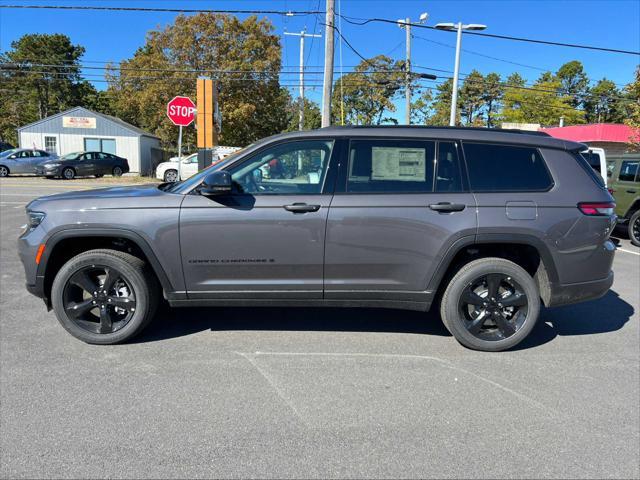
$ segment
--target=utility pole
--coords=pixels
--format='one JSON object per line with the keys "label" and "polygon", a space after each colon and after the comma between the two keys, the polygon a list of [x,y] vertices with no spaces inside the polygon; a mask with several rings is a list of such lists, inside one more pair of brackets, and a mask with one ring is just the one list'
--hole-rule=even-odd
{"label": "utility pole", "polygon": [[405,22],[406,42],[405,78],[405,125],[411,125],[411,96],[412,98],[411,89],[411,29],[410,18],[406,18]]}
{"label": "utility pole", "polygon": [[300,49],[299,72],[299,101],[300,105],[299,120],[299,130],[304,130],[304,99],[305,95],[304,88],[304,37],[313,37],[320,38],[322,35],[314,34],[307,34],[305,30],[304,30],[299,33],[295,33],[285,32],[285,35],[298,36],[300,37]]}
{"label": "utility pole", "polygon": [[[411,57],[411,21],[408,17],[405,19],[401,19],[397,20],[398,27],[405,29],[406,37],[406,48],[405,71],[405,125],[411,125],[411,111],[412,89]],[[428,14],[425,12],[420,15],[419,20],[419,24],[424,24],[428,18]]]}
{"label": "utility pole", "polygon": [[323,101],[321,127],[329,127],[331,123],[331,106],[333,78],[334,60],[334,33],[335,11],[335,0],[326,0],[325,55],[323,87]]}

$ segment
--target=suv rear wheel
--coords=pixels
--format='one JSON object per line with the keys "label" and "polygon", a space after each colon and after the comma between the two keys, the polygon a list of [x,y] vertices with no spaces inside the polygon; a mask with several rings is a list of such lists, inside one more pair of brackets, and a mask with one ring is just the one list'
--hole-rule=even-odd
{"label": "suv rear wheel", "polygon": [[441,302],[441,314],[443,322],[452,335],[463,345],[472,349],[486,351],[501,351],[517,345],[531,332],[539,316],[540,306],[539,292],[533,278],[522,268],[513,262],[500,258],[484,258],[467,263],[452,279],[446,289]]}
{"label": "suv rear wheel", "polygon": [[640,246],[640,210],[637,210],[631,217],[629,221],[628,228],[628,232],[631,243],[636,246]]}
{"label": "suv rear wheel", "polygon": [[158,285],[154,275],[142,260],[129,254],[114,250],[98,249],[85,252],[74,257],[62,266],[54,280],[51,293],[53,308],[60,323],[72,335],[85,342],[95,344],[113,344],[125,341],[139,333],[154,317],[158,301]]}

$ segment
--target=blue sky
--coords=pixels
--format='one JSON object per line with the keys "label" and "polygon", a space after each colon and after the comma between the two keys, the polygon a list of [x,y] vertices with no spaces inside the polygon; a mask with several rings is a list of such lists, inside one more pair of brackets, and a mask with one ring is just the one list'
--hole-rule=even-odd
{"label": "blue sky", "polygon": [[[379,17],[394,19],[408,17],[415,21],[423,11],[429,13],[428,25],[444,22],[484,23],[488,26],[487,33],[499,34],[638,51],[640,47],[640,0],[581,1],[518,0],[488,1],[335,0],[343,15],[362,18]],[[0,51],[8,50],[12,41],[27,33],[63,33],[86,48],[85,62],[117,61],[131,56],[144,42],[146,31],[172,22],[176,14],[164,13],[0,9]],[[516,70],[532,82],[544,69],[555,70],[565,62],[576,59],[582,61],[591,79],[606,77],[619,84],[625,84],[632,80],[635,67],[640,63],[640,57],[634,56],[517,42],[466,35],[463,39],[463,50],[460,71],[466,73],[475,68],[484,73],[495,71],[505,76]],[[176,0],[80,0],[0,0],[0,4],[87,5],[137,7],[304,10],[324,10],[325,0],[216,1]],[[361,54],[367,57],[385,54],[397,59],[404,58],[404,31],[393,25],[374,23],[364,26],[351,25],[342,21],[342,32]],[[455,35],[444,32],[413,28],[413,65],[453,71],[454,49],[433,42],[455,45]],[[310,32],[325,33],[316,16],[286,17],[270,15],[284,46],[283,67],[286,71],[296,70],[299,63],[299,43],[297,37],[283,36],[284,31],[297,32],[305,28]],[[309,70],[307,96],[317,101],[320,97],[322,76],[319,72],[323,61],[324,39],[307,39],[305,57]],[[346,72],[360,60],[347,46],[342,45],[342,62]],[[282,75],[283,83],[298,84],[296,73]],[[339,43],[336,43],[336,69],[340,68]],[[401,118],[403,114],[402,103],[399,99],[396,116]],[[534,68],[515,65],[506,62],[522,63]],[[498,58],[503,61],[488,58],[476,53]],[[97,88],[104,88],[104,84],[96,83]]]}

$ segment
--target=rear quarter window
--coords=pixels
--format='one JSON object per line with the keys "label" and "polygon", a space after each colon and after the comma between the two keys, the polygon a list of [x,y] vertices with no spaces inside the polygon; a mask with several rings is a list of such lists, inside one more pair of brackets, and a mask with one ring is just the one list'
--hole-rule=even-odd
{"label": "rear quarter window", "polygon": [[509,145],[474,143],[464,142],[463,148],[468,170],[471,189],[476,192],[525,191],[544,191],[550,189],[553,185],[553,180],[539,151],[535,148]]}

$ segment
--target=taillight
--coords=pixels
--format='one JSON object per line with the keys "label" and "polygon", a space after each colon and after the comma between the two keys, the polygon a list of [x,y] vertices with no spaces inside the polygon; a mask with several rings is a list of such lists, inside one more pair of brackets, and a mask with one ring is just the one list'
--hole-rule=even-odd
{"label": "taillight", "polygon": [[582,202],[578,204],[578,207],[583,214],[591,216],[609,216],[614,214],[614,210],[616,205],[614,202]]}

